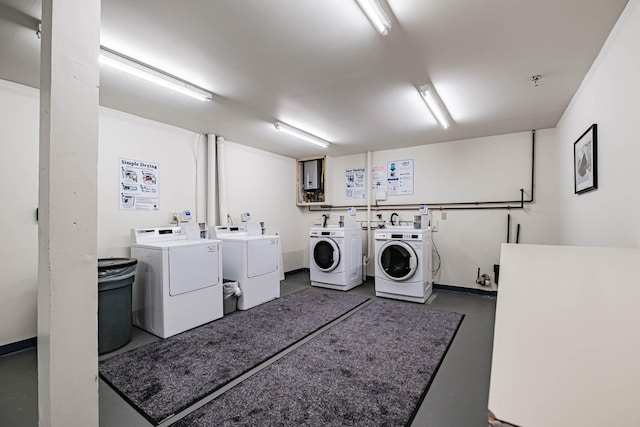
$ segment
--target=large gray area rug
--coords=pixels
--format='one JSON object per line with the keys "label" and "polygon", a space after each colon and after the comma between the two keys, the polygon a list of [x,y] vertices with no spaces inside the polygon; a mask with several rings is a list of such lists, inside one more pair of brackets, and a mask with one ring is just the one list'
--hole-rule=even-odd
{"label": "large gray area rug", "polygon": [[463,318],[461,314],[433,309],[425,305],[378,299],[357,312],[187,416],[172,426],[195,426],[396,426],[409,425],[454,337]]}
{"label": "large gray area rug", "polygon": [[309,288],[266,303],[246,311],[237,312],[223,318],[164,340],[158,341],[102,361],[99,366],[100,376],[147,419],[156,425],[186,408],[305,337],[368,300],[368,298],[334,291]]}

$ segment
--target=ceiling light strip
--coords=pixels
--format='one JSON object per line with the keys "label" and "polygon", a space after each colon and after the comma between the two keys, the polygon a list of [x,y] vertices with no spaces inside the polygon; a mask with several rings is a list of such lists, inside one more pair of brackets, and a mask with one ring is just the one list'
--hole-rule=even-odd
{"label": "ceiling light strip", "polygon": [[131,58],[105,47],[101,45],[100,52],[100,63],[127,73],[131,75],[202,101],[209,101],[214,97],[212,93],[194,85],[177,77]]}
{"label": "ceiling light strip", "polygon": [[368,18],[376,30],[383,36],[387,34],[391,28],[391,21],[385,11],[382,7],[378,0],[355,0]]}
{"label": "ceiling light strip", "polygon": [[299,129],[291,126],[279,121],[274,123],[274,127],[278,130],[298,138],[322,147],[325,148],[329,147],[330,143],[323,139]]}
{"label": "ceiling light strip", "polygon": [[430,111],[439,124],[445,129],[446,129],[450,126],[450,122],[448,117],[448,113],[444,105],[432,85],[427,84],[418,88],[420,94]]}

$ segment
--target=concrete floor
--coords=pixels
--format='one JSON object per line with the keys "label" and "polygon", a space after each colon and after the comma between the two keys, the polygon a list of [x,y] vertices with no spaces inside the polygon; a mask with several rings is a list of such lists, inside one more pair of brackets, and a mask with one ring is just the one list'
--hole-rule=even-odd
{"label": "concrete floor", "polygon": [[[487,423],[487,408],[496,298],[458,292],[436,290],[430,300],[431,306],[465,314],[462,324],[434,380],[419,409],[412,426],[447,427],[485,427]],[[25,427],[37,426],[37,361],[35,348],[0,357],[0,426]],[[100,427],[147,427],[152,425],[101,380],[99,386],[100,402]],[[310,286],[308,271],[288,275],[281,283],[281,294],[285,295]],[[159,339],[137,328],[133,328],[133,340],[120,350],[100,357],[106,358]],[[370,278],[362,285],[348,292],[375,298],[374,280]]]}

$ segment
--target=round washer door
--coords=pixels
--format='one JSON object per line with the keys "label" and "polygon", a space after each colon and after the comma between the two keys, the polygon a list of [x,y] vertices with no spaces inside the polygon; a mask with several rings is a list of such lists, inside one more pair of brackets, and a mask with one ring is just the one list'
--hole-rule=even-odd
{"label": "round washer door", "polygon": [[336,242],[330,238],[323,237],[318,239],[314,244],[313,247],[312,259],[316,267],[323,272],[329,272],[335,269],[338,265],[340,261],[340,251]]}
{"label": "round washer door", "polygon": [[396,281],[403,281],[409,279],[415,274],[418,264],[417,255],[414,249],[408,243],[401,241],[389,241],[382,246],[379,251],[377,261],[383,273],[388,279]]}

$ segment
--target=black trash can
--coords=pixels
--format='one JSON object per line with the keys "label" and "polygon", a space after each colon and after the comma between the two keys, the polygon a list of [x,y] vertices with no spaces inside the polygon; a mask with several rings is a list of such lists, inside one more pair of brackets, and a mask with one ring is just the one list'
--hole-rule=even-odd
{"label": "black trash can", "polygon": [[135,277],[137,260],[132,258],[104,258],[98,260],[98,353],[102,354],[110,352],[119,348],[130,342],[131,338],[132,312],[132,287]]}

